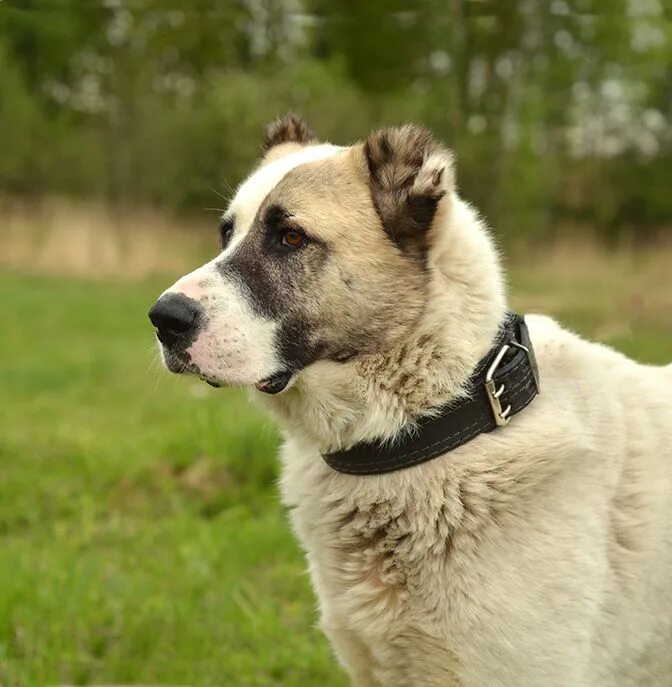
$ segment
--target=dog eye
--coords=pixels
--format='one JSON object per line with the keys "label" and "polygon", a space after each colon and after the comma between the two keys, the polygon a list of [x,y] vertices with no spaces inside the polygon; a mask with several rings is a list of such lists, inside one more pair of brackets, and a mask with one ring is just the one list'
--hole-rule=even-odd
{"label": "dog eye", "polygon": [[229,242],[231,237],[233,233],[234,225],[233,219],[229,218],[224,218],[220,221],[219,228],[220,247],[223,251]]}
{"label": "dog eye", "polygon": [[298,248],[306,242],[306,237],[302,232],[295,230],[287,230],[283,232],[281,241],[283,245],[289,248]]}

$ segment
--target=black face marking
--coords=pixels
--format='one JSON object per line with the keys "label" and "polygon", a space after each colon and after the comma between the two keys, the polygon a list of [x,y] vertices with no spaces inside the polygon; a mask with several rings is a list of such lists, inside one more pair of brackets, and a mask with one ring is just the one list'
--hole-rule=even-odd
{"label": "black face marking", "polygon": [[266,251],[262,241],[257,236],[254,240],[249,234],[239,245],[232,256],[224,263],[218,266],[218,270],[224,275],[232,278],[246,289],[251,306],[257,314],[270,320],[279,320],[288,306],[293,291],[292,282],[296,279],[296,275],[290,270],[283,270]]}
{"label": "black face marking", "polygon": [[262,205],[248,233],[227,260],[218,264],[218,270],[224,275],[233,277],[247,289],[252,306],[258,314],[272,320],[281,320],[291,313],[301,294],[310,288],[311,275],[318,275],[321,267],[328,258],[328,248],[323,242],[310,240],[299,248],[288,248],[282,244],[283,231],[291,227],[296,227],[290,213],[276,204],[266,208]]}
{"label": "black face marking", "polygon": [[304,368],[311,363],[321,358],[329,357],[327,345],[315,339],[315,328],[309,320],[299,314],[292,314],[281,321],[275,344],[281,359],[290,370],[297,371]]}
{"label": "black face marking", "polygon": [[318,359],[330,357],[329,347],[317,336],[317,327],[305,309],[315,304],[310,291],[316,291],[322,269],[329,258],[329,249],[323,241],[310,239],[299,248],[288,248],[282,245],[282,234],[291,227],[297,227],[291,214],[279,205],[262,206],[248,233],[227,259],[219,263],[217,269],[223,275],[242,285],[247,292],[250,304],[258,315],[278,323],[278,331],[275,344],[282,367],[295,373]]}
{"label": "black face marking", "polygon": [[263,221],[265,226],[271,229],[280,229],[287,221],[290,217],[290,213],[280,205],[274,204],[268,207],[264,214],[264,219]]}

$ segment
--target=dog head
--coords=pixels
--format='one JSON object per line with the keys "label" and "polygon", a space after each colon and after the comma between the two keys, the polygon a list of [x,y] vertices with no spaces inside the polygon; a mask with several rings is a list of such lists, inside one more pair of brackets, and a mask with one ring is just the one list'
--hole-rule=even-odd
{"label": "dog head", "polygon": [[190,372],[213,384],[255,385],[267,393],[280,393],[304,368],[320,360],[345,361],[370,351],[384,349],[389,340],[404,336],[421,314],[427,297],[427,256],[439,215],[449,210],[453,189],[451,154],[424,129],[410,124],[373,133],[366,141],[345,148],[316,141],[307,125],[297,116],[288,116],[267,127],[264,159],[237,190],[219,225],[221,252],[216,258],[177,281],[161,296],[150,312],[167,368],[174,372]]}

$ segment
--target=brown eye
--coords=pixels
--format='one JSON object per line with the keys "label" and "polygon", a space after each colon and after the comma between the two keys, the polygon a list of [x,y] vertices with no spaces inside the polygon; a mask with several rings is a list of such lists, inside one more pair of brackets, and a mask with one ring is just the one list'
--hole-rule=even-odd
{"label": "brown eye", "polygon": [[294,230],[288,230],[283,233],[282,238],[282,244],[287,247],[293,248],[297,248],[303,244],[305,240],[304,236],[301,232]]}

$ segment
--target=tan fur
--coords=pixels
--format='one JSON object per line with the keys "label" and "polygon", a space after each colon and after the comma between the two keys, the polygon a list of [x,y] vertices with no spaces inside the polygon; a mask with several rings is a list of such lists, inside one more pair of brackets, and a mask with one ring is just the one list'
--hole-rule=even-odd
{"label": "tan fur", "polygon": [[271,162],[279,159],[291,153],[299,150],[304,147],[304,144],[295,142],[288,142],[286,143],[277,144],[268,149],[261,160],[260,165],[262,166]]}
{"label": "tan fur", "polygon": [[[345,332],[366,330],[366,339],[358,340],[358,352],[377,345],[381,337],[390,340],[403,338],[424,307],[426,279],[420,268],[412,266],[386,238],[371,198],[361,146],[354,146],[326,160],[308,163],[288,173],[266,198],[264,205],[279,203],[289,212],[297,226],[305,227],[329,247],[330,257],[326,264],[319,263],[313,267],[319,277],[318,287],[295,296],[317,313],[316,334],[329,341],[343,336]],[[346,194],[352,201],[343,206],[341,194]],[[306,188],[314,189],[320,193],[305,193]],[[312,269],[311,263],[307,260],[306,269]]]}
{"label": "tan fur", "polygon": [[[661,379],[660,369],[638,365],[605,347],[583,341],[545,317],[528,318],[541,369],[543,394],[506,428],[478,438],[446,456],[417,467],[382,476],[358,477],[335,473],[320,459],[320,452],[374,437],[390,437],[421,413],[459,395],[475,363],[487,351],[506,307],[499,261],[487,233],[473,211],[449,189],[431,231],[430,278],[423,288],[423,310],[400,339],[346,364],[324,362],[308,367],[285,395],[259,398],[276,417],[285,433],[282,488],[295,531],[305,549],[322,616],[321,624],[356,687],[634,686],[672,685],[672,440],[671,379]],[[323,228],[333,221],[333,239],[355,265],[361,260],[362,245],[348,246],[348,235],[339,235],[336,220],[369,206],[354,182],[343,184],[327,177],[319,193],[304,175],[285,196],[325,208]],[[383,285],[399,297],[405,279],[397,274],[400,286]],[[369,269],[372,290],[380,272]],[[367,277],[364,260],[358,278]]]}
{"label": "tan fur", "polygon": [[[506,427],[479,436],[451,453],[415,467],[379,476],[350,476],[330,470],[319,454],[368,439],[392,440],[426,413],[463,395],[472,371],[491,346],[507,308],[501,265],[490,236],[474,210],[455,193],[451,155],[419,127],[402,127],[372,135],[365,143],[342,149],[303,143],[288,127],[288,140],[277,140],[266,163],[241,186],[228,212],[236,219],[237,233],[221,256],[175,285],[178,291],[209,279],[202,304],[216,303],[208,327],[190,349],[204,348],[214,361],[207,371],[208,379],[251,384],[274,371],[277,322],[255,315],[233,277],[222,278],[222,270],[259,228],[266,207],[276,204],[328,248],[328,255],[307,246],[298,270],[309,290],[292,293],[287,311],[298,305],[315,338],[352,344],[354,355],[344,363],[321,358],[301,370],[282,394],[255,396],[278,421],[284,433],[282,491],[296,533],[305,550],[325,632],[355,687],[667,687],[672,681],[672,369],[640,365],[606,347],[585,341],[544,316],[527,317],[540,368],[542,394]],[[192,354],[202,373],[209,356]]]}

